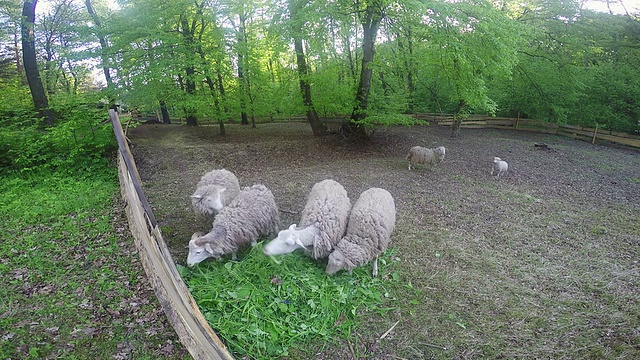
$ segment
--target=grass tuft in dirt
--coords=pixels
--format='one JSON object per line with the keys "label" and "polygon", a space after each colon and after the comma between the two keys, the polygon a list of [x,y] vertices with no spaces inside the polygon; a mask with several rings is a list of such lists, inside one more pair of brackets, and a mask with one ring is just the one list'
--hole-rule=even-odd
{"label": "grass tuft in dirt", "polygon": [[370,311],[382,314],[394,309],[391,286],[398,283],[398,274],[393,272],[394,262],[391,249],[379,259],[380,277],[371,278],[371,265],[355,269],[351,275],[344,271],[334,276],[329,276],[324,273],[325,264],[298,252],[271,258],[263,255],[261,243],[240,255],[240,261],[210,260],[192,268],[178,267],[209,324],[236,355],[257,359],[289,356],[289,350],[307,342],[331,342],[336,338],[349,339],[353,329],[365,322],[367,317],[362,314]]}

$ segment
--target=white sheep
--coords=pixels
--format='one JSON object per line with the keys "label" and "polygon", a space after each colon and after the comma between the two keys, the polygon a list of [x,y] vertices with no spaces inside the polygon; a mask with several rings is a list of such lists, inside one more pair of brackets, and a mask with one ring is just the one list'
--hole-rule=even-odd
{"label": "white sheep", "polygon": [[351,208],[351,203],[343,186],[334,180],[328,179],[315,184],[308,195],[306,204],[302,212],[299,225],[293,224],[287,229],[279,232],[277,237],[264,247],[264,255],[273,255],[290,253],[300,248],[304,249],[316,259],[326,258],[333,250],[337,242],[344,236]]}
{"label": "white sheep", "polygon": [[498,157],[494,157],[494,159],[491,174],[492,176],[496,171],[497,173],[496,179],[497,178],[501,177],[500,176],[508,171],[508,164],[507,162],[502,160]]}
{"label": "white sheep", "polygon": [[413,146],[409,151],[406,157],[409,163],[408,168],[410,170],[415,167],[416,164],[425,164],[430,168],[442,162],[444,158],[446,150],[444,146],[440,146],[434,149],[426,148],[418,146]]}
{"label": "white sheep", "polygon": [[193,208],[195,212],[208,217],[220,211],[234,199],[240,191],[240,187],[237,177],[231,172],[225,169],[220,169],[211,171],[202,176],[201,180],[198,182],[196,191],[191,196]]}
{"label": "white sheep", "polygon": [[254,246],[259,238],[276,234],[278,230],[279,212],[272,192],[262,184],[257,184],[250,187],[243,188],[235,199],[218,213],[214,221],[212,230],[208,234],[195,233],[189,243],[189,253],[187,259],[187,265],[192,266],[210,257],[219,258],[226,254],[232,253],[232,260],[236,259],[236,252],[241,248],[250,244]]}
{"label": "white sheep", "polygon": [[326,273],[331,275],[343,269],[350,270],[374,260],[372,275],[377,277],[378,269],[377,259],[379,254],[385,251],[389,243],[391,235],[395,228],[396,214],[394,199],[388,191],[378,188],[372,188],[363,192],[353,206],[348,223],[346,234],[338,243],[335,249],[330,255],[326,269]]}

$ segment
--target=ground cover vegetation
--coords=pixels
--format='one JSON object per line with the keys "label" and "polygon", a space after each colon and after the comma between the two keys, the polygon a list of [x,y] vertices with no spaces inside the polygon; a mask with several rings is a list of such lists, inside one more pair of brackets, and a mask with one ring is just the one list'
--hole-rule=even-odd
{"label": "ground cover vegetation", "polygon": [[[529,118],[638,133],[640,121],[639,10],[625,1],[606,1],[608,12],[589,11],[590,1],[533,0],[529,1],[267,1],[51,0],[29,1],[0,1],[0,230],[1,240],[0,355],[13,358],[86,357],[179,358],[186,356],[160,311],[139,265],[122,216],[114,165],[115,142],[105,114],[110,107],[163,121],[198,126],[197,130],[168,126],[175,134],[157,129],[155,148],[145,143],[144,131],[137,134],[137,157],[177,259],[182,259],[184,242],[197,225],[187,214],[191,182],[215,164],[240,172],[246,182],[270,180],[287,208],[298,209],[310,182],[330,176],[347,181],[354,195],[366,184],[394,185],[405,207],[393,254],[387,257],[386,277],[369,283],[356,273],[368,301],[355,299],[334,330],[340,334],[330,346],[322,326],[304,323],[320,332],[286,333],[279,324],[267,335],[251,328],[262,340],[250,347],[240,341],[250,335],[227,330],[235,320],[215,325],[239,356],[284,354],[301,359],[313,352],[329,358],[366,356],[435,357],[589,357],[635,357],[638,346],[637,330],[628,326],[637,310],[637,267],[629,265],[637,256],[637,230],[629,225],[637,211],[637,159],[624,149],[608,149],[544,136],[469,130],[479,143],[452,128],[451,134],[464,137],[452,143],[440,129],[394,127],[415,123],[407,114],[422,112],[453,113],[458,121],[473,113]],[[455,145],[451,165],[466,172],[427,172],[443,183],[413,172],[405,181],[416,186],[428,180],[430,188],[404,188],[396,174],[406,146]],[[505,157],[518,156],[513,177],[500,183],[482,181],[484,155]],[[305,259],[294,256],[278,265],[247,253],[247,265],[298,270]],[[338,117],[343,138],[359,135],[370,142],[357,144],[327,135],[324,119]],[[303,114],[310,124],[286,126],[263,125],[254,131],[235,124],[256,125]],[[199,269],[183,271],[193,285],[227,286]],[[553,144],[551,156],[524,157],[532,139]],[[207,263],[202,267],[250,278],[238,264]],[[382,343],[379,338],[392,315],[403,322]],[[320,271],[297,272],[327,288]],[[368,327],[357,325],[361,314],[370,312]],[[305,342],[300,354],[285,339]],[[410,246],[426,242],[433,247],[426,253]],[[337,276],[335,285],[356,280]],[[297,298],[305,304],[316,303],[314,298]],[[380,166],[395,170],[380,176]],[[175,214],[182,224],[169,220]]]}

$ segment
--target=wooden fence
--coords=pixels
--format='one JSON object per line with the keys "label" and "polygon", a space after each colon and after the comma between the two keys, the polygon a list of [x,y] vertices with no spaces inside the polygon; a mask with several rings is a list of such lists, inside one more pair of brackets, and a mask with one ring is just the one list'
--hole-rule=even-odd
{"label": "wooden fence", "polygon": [[[577,139],[595,143],[599,141],[607,141],[637,148],[640,148],[640,136],[631,134],[600,129],[596,126],[595,128],[586,128],[580,126],[550,123],[539,120],[513,118],[491,117],[483,115],[470,115],[468,118],[463,120],[461,127],[468,128],[487,128],[506,129],[554,134],[571,137]],[[423,120],[435,125],[452,126],[454,119],[452,114],[413,114],[416,119]]]}
{"label": "wooden fence", "polygon": [[142,189],[139,175],[125,137],[118,115],[114,110],[110,110],[109,114],[119,146],[118,160],[120,185],[129,224],[139,254],[144,268],[157,297],[169,321],[175,330],[181,342],[194,359],[232,360],[233,358],[204,318],[189,290],[179,274],[157,223]]}

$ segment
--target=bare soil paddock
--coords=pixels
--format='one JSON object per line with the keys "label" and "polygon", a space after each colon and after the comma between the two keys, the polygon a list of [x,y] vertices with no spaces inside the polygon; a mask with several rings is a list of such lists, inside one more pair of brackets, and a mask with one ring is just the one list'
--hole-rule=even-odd
{"label": "bare soil paddock", "polygon": [[[344,185],[353,201],[368,187],[383,187],[394,195],[398,212],[397,229],[392,239],[403,284],[412,284],[407,293],[391,294],[390,305],[397,308],[385,317],[371,316],[367,325],[357,331],[352,348],[336,346],[322,348],[317,358],[348,359],[358,355],[376,359],[461,358],[640,358],[640,151],[602,146],[551,135],[487,129],[463,129],[461,139],[449,139],[450,128],[431,126],[397,127],[378,130],[368,144],[350,144],[337,137],[313,138],[308,124],[261,124],[256,128],[227,125],[227,136],[218,136],[217,127],[190,128],[176,125],[142,125],[128,132],[145,190],[177,263],[185,264],[189,236],[204,226],[191,211],[189,197],[201,175],[215,167],[234,171],[243,186],[261,182],[271,189],[282,212],[282,227],[298,221],[307,193],[315,182],[331,177]],[[408,170],[405,157],[410,146],[447,147],[446,161],[433,169]],[[489,176],[494,155],[510,163],[508,175],[498,180]],[[399,324],[383,341],[376,340],[397,320]],[[551,151],[534,149],[534,143],[547,143]]]}

